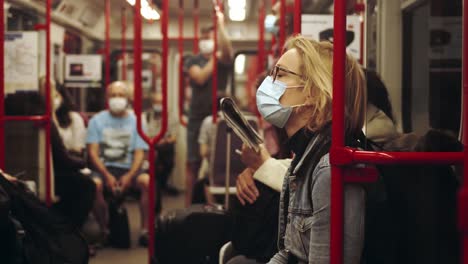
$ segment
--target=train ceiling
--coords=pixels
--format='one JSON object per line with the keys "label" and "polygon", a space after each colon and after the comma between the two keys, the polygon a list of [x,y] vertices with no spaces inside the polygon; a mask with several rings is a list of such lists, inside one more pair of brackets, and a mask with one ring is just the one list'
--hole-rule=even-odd
{"label": "train ceiling", "polygon": [[[79,1],[73,0],[52,0],[53,11],[52,16],[52,20],[56,23],[76,30],[93,39],[103,41],[104,19],[104,0],[83,0]],[[121,16],[122,8],[126,7],[127,21],[131,22],[133,7],[125,0],[110,0],[112,17],[111,21],[111,25],[119,25]],[[302,0],[302,6],[305,13],[329,13],[334,0]],[[236,23],[257,24],[258,12],[260,1],[256,0],[246,0],[246,19],[242,22],[230,22],[226,14],[226,19],[227,23]],[[30,9],[44,15],[45,0],[7,0],[6,2],[23,8]],[[213,13],[213,0],[199,0],[199,15],[201,19],[206,19],[211,17]],[[183,0],[185,9],[184,15],[186,23],[190,23],[193,18],[193,0]],[[179,1],[173,0],[169,0],[169,18],[176,23],[177,19]],[[160,10],[162,0],[148,0]],[[271,0],[265,0],[267,12],[271,9]],[[227,0],[225,0],[225,5],[227,10]],[[347,0],[351,3],[357,0]],[[293,2],[293,0],[287,0],[287,2]]]}

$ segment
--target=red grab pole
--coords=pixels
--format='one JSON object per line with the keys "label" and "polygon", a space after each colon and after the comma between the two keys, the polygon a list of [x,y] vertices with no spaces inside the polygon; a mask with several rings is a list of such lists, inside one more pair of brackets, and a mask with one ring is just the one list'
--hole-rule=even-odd
{"label": "red grab pole", "polygon": [[463,128],[462,140],[464,145],[463,158],[464,162],[463,173],[463,184],[458,196],[458,224],[461,235],[461,249],[462,255],[461,257],[462,263],[468,263],[468,169],[466,166],[468,163],[468,95],[468,25],[468,0],[463,0],[463,63],[462,71],[463,93],[463,123],[462,130]]}
{"label": "red grab pole", "polygon": [[286,38],[286,0],[280,0],[280,21],[279,40],[279,49],[281,55],[282,53]]}
{"label": "red grab pole", "polygon": [[198,41],[199,43],[199,0],[194,0],[193,15],[194,23],[194,30],[193,49],[193,53],[196,54],[199,52]]}
{"label": "red grab pole", "polygon": [[183,0],[179,0],[178,21],[179,28],[178,33],[179,33],[177,41],[178,41],[179,64],[179,90],[178,107],[179,117],[179,121],[183,126],[187,125],[183,117],[184,100],[185,90],[185,86],[183,68],[183,56],[184,50],[183,43],[184,45],[183,33],[184,13],[184,9]]}
{"label": "red grab pole", "polygon": [[220,9],[218,0],[213,0],[214,12],[213,20],[214,34],[214,50],[212,55],[213,57],[213,62],[212,85],[212,119],[213,123],[217,123],[217,94],[218,82],[217,51],[218,47],[217,34],[218,27],[217,16],[217,11],[221,11]]}
{"label": "red grab pole", "polygon": [[150,179],[148,195],[148,204],[149,210],[148,221],[149,243],[148,248],[149,258],[148,260],[150,264],[154,255],[154,231],[155,213],[154,209],[155,203],[155,169],[154,165],[155,155],[155,146],[165,134],[167,130],[167,82],[168,48],[168,0],[163,0],[163,5],[161,19],[161,27],[163,39],[162,44],[163,48],[162,55],[162,96],[163,94],[162,127],[158,134],[152,139],[146,135],[142,128],[142,120],[141,116],[142,112],[142,76],[141,72],[142,68],[142,20],[140,11],[141,9],[141,0],[136,0],[134,11],[134,40],[133,44],[134,52],[134,78],[135,96],[134,109],[137,120],[137,131],[142,138],[149,146],[149,158],[150,164],[149,171]]}
{"label": "red grab pole", "polygon": [[[344,122],[345,102],[344,98],[345,94],[345,63],[346,59],[345,44],[346,6],[346,1],[342,0],[334,0],[334,31],[333,62],[333,104],[332,115],[333,119],[332,126],[332,150],[338,148],[343,148],[345,143],[344,138],[345,124]],[[343,197],[344,186],[343,172],[343,168],[333,163],[332,167],[331,190],[331,205],[330,240],[330,264],[340,264],[343,260],[343,208],[344,204]],[[331,155],[332,160],[335,155]]]}
{"label": "red grab pole", "polygon": [[111,11],[110,0],[105,0],[105,85],[106,89],[110,82],[110,16]]}
{"label": "red grab pole", "polygon": [[294,23],[294,33],[296,34],[300,34],[301,32],[301,17],[302,13],[301,6],[301,0],[295,0],[294,3],[294,17],[293,15]]}
{"label": "red grab pole", "polygon": [[[0,63],[0,147],[1,145],[0,154],[0,169],[5,169],[5,143],[4,122],[3,120],[5,116],[4,105],[4,98],[5,94],[4,89],[4,63]],[[1,61],[4,61],[4,36],[5,32],[4,27],[5,29],[4,20],[4,0],[1,0],[0,5],[0,31],[1,29],[0,38],[0,57]]]}
{"label": "red grab pole", "polygon": [[122,57],[122,80],[126,81],[127,79],[127,72],[126,65],[127,67],[126,60],[126,22],[127,24],[126,17],[126,8],[124,7],[122,7],[121,13],[122,19],[121,23],[122,23],[121,33],[122,35],[121,44],[122,54],[121,59]]}
{"label": "red grab pole", "polygon": [[258,57],[257,55],[258,61],[258,65],[257,74],[258,74],[262,73],[265,69],[265,30],[264,23],[266,14],[265,13],[265,0],[259,0],[261,1],[259,7],[258,28],[259,35],[258,46]]}

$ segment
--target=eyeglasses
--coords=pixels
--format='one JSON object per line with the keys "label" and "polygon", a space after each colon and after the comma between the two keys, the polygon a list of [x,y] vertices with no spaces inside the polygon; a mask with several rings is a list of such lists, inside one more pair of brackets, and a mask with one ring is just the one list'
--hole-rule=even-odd
{"label": "eyeglasses", "polygon": [[281,67],[277,65],[276,64],[272,70],[271,69],[270,75],[273,79],[273,81],[275,81],[277,77],[278,73],[280,70],[287,73],[295,75],[302,78],[303,77],[299,74],[294,72]]}

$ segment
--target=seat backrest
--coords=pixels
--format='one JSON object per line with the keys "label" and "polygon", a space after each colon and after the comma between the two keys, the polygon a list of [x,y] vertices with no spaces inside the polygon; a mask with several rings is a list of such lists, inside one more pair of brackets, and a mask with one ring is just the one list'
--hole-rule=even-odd
{"label": "seat backrest", "polygon": [[[226,177],[227,154],[228,149],[227,142],[229,133],[231,136],[230,151],[229,155],[230,159],[230,186],[235,186],[236,178],[245,168],[245,165],[242,163],[240,155],[235,152],[236,149],[242,149],[242,141],[228,126],[224,118],[218,118],[217,123],[214,129],[215,136],[211,148],[210,169],[209,178],[211,186],[221,187],[225,187]],[[255,117],[247,116],[246,119],[257,131],[258,127]]]}
{"label": "seat backrest", "polygon": [[[372,196],[368,196],[366,223],[366,247],[364,259],[369,263],[459,263],[459,245],[456,221],[456,197],[458,185],[456,176],[450,165],[442,165],[424,164],[422,165],[378,165],[385,188],[386,201],[371,204]],[[404,147],[404,151],[431,152],[462,151],[463,145],[454,138],[437,130],[431,130],[422,137],[411,136],[411,140],[404,140],[410,142],[411,149]],[[392,150],[387,143],[388,150],[384,145],[384,151],[399,151],[401,143],[396,145],[400,146]],[[403,138],[409,135],[402,135]]]}

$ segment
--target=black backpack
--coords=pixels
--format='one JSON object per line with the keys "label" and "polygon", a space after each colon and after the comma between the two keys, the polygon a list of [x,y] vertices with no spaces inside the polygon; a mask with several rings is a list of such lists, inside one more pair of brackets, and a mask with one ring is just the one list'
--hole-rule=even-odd
{"label": "black backpack", "polygon": [[111,246],[116,248],[127,249],[131,247],[130,230],[128,216],[126,208],[123,204],[124,200],[125,194],[122,193],[118,194],[113,194],[109,193],[108,201],[109,219],[109,242]]}
{"label": "black backpack", "polygon": [[154,245],[155,249],[155,258],[154,263],[163,264],[184,264],[188,263],[207,264],[214,264],[218,263],[219,251],[224,244],[231,240],[232,220],[231,216],[222,209],[211,205],[195,204],[188,208],[175,210],[167,213],[156,220]]}
{"label": "black backpack", "polygon": [[88,263],[89,256],[87,243],[76,228],[63,217],[50,210],[41,202],[19,182],[14,183],[10,182],[0,174],[0,228],[2,236],[0,236],[0,256],[2,256],[2,262],[16,264],[84,264]]}

